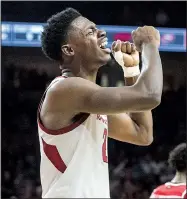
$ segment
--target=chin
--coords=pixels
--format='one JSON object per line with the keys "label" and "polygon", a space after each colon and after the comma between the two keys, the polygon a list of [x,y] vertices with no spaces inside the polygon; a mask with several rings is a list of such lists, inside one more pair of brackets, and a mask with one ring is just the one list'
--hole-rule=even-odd
{"label": "chin", "polygon": [[102,61],[101,66],[106,65],[110,60],[111,62],[111,58],[112,59],[110,54],[106,54],[108,55],[105,55],[103,59],[102,58],[101,63]]}

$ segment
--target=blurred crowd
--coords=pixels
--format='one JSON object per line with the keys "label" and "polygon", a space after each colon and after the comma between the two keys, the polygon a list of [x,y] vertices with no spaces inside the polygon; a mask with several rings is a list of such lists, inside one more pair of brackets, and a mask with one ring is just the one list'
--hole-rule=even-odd
{"label": "blurred crowd", "polygon": [[[54,78],[49,76],[44,72],[39,72],[34,69],[27,69],[10,64],[9,66],[3,67],[2,80],[2,189],[2,198],[22,199],[41,198],[41,190],[39,173],[40,155],[37,131],[36,116],[37,107],[44,90],[49,83]],[[110,177],[111,199],[129,199],[148,198],[152,190],[158,185],[172,179],[174,172],[167,163],[168,152],[177,144],[184,141],[185,137],[185,87],[181,87],[177,90],[170,89],[164,92],[161,105],[157,109],[153,111],[154,125],[154,142],[151,146],[145,147],[141,147],[124,143],[109,139],[109,163]],[[100,72],[97,80],[98,84],[104,84],[101,73]],[[110,73],[107,81],[110,86],[116,82],[110,82]]]}
{"label": "blurred crowd", "polygon": [[[78,10],[95,23],[105,25],[122,25],[131,26],[150,25],[164,27],[175,27],[184,28],[186,25],[185,21],[186,17],[185,11],[186,7],[185,2],[180,2],[176,1],[172,2],[151,2],[153,1],[139,2],[128,1],[124,2],[122,1],[114,2],[110,1],[106,2],[93,2],[86,1],[78,2],[62,1],[64,2],[52,1],[44,3],[38,1],[33,3],[32,1],[23,4],[22,2],[7,2],[2,4],[2,21],[13,21],[36,22],[45,22],[49,16],[55,13],[59,12],[67,7],[72,7]],[[176,9],[178,14],[178,18],[175,17]],[[10,9],[10,7],[14,7],[14,10]],[[16,13],[22,13],[19,15]]]}
{"label": "blurred crowd", "polygon": [[[2,158],[1,197],[15,199],[41,199],[40,173],[39,169],[40,163],[40,153],[37,130],[36,115],[38,105],[41,97],[47,86],[54,77],[41,70],[19,66],[12,64],[2,66],[2,121],[1,125],[2,133]],[[137,146],[120,142],[110,139],[108,145],[109,157],[110,186],[112,199],[148,199],[151,192],[156,186],[172,179],[174,172],[167,164],[168,153],[174,146],[182,142],[186,139],[186,118],[185,114],[186,106],[186,89],[185,85],[181,85],[176,89],[171,76],[164,76],[164,91],[161,105],[153,111],[154,129],[154,141],[150,146],[144,147]],[[96,24],[111,25],[128,25],[132,26],[145,25],[149,25],[165,27],[179,27],[184,28],[186,24],[185,7],[178,2],[137,2],[97,2],[91,2],[85,1],[81,2],[42,2],[38,1],[32,2],[7,2],[2,2],[2,21],[45,22],[48,17],[68,6],[77,9]],[[97,79],[97,83],[103,86],[118,86],[123,85],[123,76],[122,72],[114,67],[111,67],[106,70],[100,71]],[[29,56],[29,61],[32,62],[32,57]]]}

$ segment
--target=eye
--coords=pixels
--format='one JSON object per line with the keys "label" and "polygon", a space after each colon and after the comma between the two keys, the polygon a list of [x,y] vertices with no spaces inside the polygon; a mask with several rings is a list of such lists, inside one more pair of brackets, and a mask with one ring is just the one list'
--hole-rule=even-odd
{"label": "eye", "polygon": [[95,28],[90,28],[90,29],[87,35],[92,35],[98,30]]}
{"label": "eye", "polygon": [[91,31],[86,35],[93,35],[93,33],[95,32]]}

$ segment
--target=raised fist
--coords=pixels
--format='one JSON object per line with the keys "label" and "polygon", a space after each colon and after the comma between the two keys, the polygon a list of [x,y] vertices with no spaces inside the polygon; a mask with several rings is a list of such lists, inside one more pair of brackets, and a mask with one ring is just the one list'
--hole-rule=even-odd
{"label": "raised fist", "polygon": [[152,44],[159,48],[160,44],[160,35],[159,31],[152,26],[142,26],[144,27],[140,27],[133,31],[132,32],[132,38],[137,50],[140,52],[142,51],[142,45],[145,44]]}
{"label": "raised fist", "polygon": [[115,59],[118,63],[119,64],[123,67],[130,67],[137,66],[139,63],[139,54],[137,50],[136,49],[135,45],[129,42],[123,42],[119,40],[115,41],[114,41],[112,45],[112,49],[113,55]]}

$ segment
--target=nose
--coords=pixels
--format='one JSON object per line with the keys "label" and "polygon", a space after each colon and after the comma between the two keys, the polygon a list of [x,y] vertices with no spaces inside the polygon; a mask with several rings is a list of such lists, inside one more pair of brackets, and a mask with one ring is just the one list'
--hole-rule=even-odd
{"label": "nose", "polygon": [[98,33],[98,37],[106,37],[106,32],[103,30],[99,30]]}

